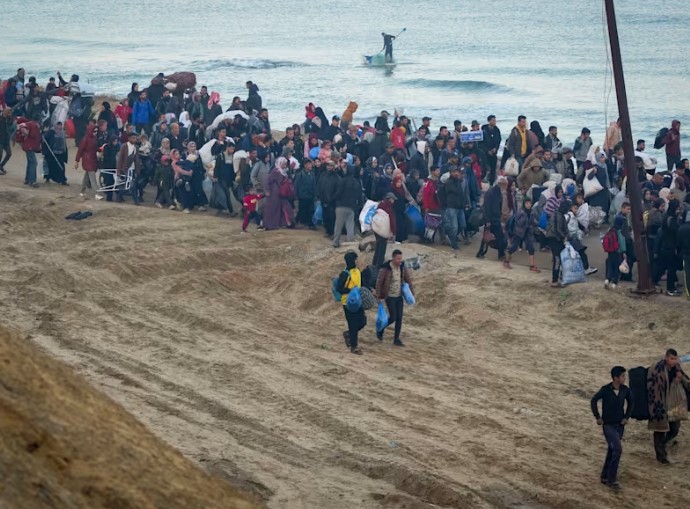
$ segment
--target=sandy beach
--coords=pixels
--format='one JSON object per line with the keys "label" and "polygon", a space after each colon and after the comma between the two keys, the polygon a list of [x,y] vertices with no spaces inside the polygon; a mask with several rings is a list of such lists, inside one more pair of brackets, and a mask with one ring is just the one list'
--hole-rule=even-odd
{"label": "sandy beach", "polygon": [[[475,260],[476,242],[454,258],[446,248],[404,244],[405,256],[419,256],[423,267],[414,274],[419,304],[405,309],[404,350],[375,340],[372,312],[361,340],[364,356],[351,356],[342,343],[344,315],[329,293],[330,278],[337,274],[348,246],[334,250],[321,233],[302,231],[252,232],[241,236],[239,221],[207,212],[187,215],[151,207],[153,189],[148,189],[144,208],[79,199],[82,172],[68,171],[69,187],[47,184],[35,190],[22,185],[25,155],[17,145],[6,176],[0,177],[0,305],[3,325],[18,330],[50,355],[71,365],[97,388],[121,404],[158,437],[207,470],[274,508],[587,508],[684,506],[690,503],[688,431],[682,428],[669,468],[657,464],[646,423],[632,422],[626,430],[621,471],[622,494],[614,494],[598,483],[606,443],[589,410],[589,399],[608,379],[611,365],[651,365],[670,346],[686,353],[688,301],[658,296],[645,300],[603,290],[600,280],[556,290],[548,289],[549,272],[533,275],[523,266],[505,272],[495,260]],[[67,213],[89,209],[95,214],[84,221],[65,221]]]}

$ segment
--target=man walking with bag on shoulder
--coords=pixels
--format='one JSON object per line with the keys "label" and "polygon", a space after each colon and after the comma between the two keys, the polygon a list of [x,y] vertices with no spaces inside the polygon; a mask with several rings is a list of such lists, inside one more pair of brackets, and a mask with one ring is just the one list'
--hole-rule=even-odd
{"label": "man walking with bag on shoulder", "polygon": [[[402,325],[404,301],[403,292],[403,284],[408,283],[410,290],[414,296],[414,292],[408,271],[404,264],[402,252],[397,249],[393,251],[391,260],[383,264],[380,269],[376,286],[376,293],[377,297],[381,303],[385,302],[388,310],[389,318],[387,326],[395,323],[393,344],[400,347],[405,346],[400,337]],[[384,329],[377,333],[377,337],[379,341],[383,340]]]}
{"label": "man walking with bag on shoulder", "polygon": [[343,332],[343,337],[347,346],[350,348],[351,353],[358,355],[362,355],[362,351],[358,347],[358,332],[365,327],[367,322],[364,306],[355,311],[348,310],[347,301],[350,292],[355,288],[361,288],[362,284],[362,276],[357,264],[358,254],[352,251],[348,251],[344,256],[346,267],[341,273],[338,279],[337,290],[341,295],[341,299],[348,327],[347,331]]}

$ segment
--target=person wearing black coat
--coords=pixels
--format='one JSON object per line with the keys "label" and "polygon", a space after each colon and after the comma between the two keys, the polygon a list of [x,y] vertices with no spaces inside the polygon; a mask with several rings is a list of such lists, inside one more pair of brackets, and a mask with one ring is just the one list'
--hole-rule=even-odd
{"label": "person wearing black coat", "polygon": [[314,201],[316,197],[316,188],[317,186],[316,177],[313,170],[313,162],[308,159],[304,161],[304,166],[295,176],[294,181],[295,195],[298,201],[298,206],[297,221],[301,224],[307,226],[311,229],[316,228],[312,220],[314,212]]}
{"label": "person wearing black coat", "polygon": [[330,160],[327,165],[327,169],[326,173],[322,175],[318,182],[318,196],[321,202],[323,213],[324,226],[328,237],[332,237],[334,232],[335,220],[335,207],[336,209],[335,199],[338,188],[340,177],[336,171],[336,164]]}
{"label": "person wearing black coat", "polygon": [[487,164],[489,169],[488,174],[488,181],[492,186],[496,177],[496,170],[498,161],[497,157],[497,153],[500,148],[502,139],[500,130],[496,125],[496,119],[495,115],[490,115],[487,119],[488,123],[482,126],[483,135],[484,139],[482,143],[484,152],[486,153],[487,159]]}
{"label": "person wearing black coat", "polygon": [[[485,223],[484,230],[488,228],[495,238],[495,245],[498,252],[498,257],[505,262],[505,253],[506,243],[501,222],[503,194],[502,191],[506,190],[508,186],[508,179],[502,176],[497,179],[497,183],[488,190],[484,198],[483,210],[485,219]],[[488,250],[489,245],[483,239],[476,257],[479,258],[484,258]]]}
{"label": "person wearing black coat", "polygon": [[676,234],[677,251],[682,261],[684,276],[684,292],[686,299],[690,300],[690,222],[686,221],[680,225]]}
{"label": "person wearing black coat", "polygon": [[360,181],[354,176],[354,168],[348,166],[346,174],[339,182],[335,196],[335,221],[333,241],[333,247],[340,247],[340,237],[342,232],[344,226],[347,234],[347,242],[352,242],[354,238],[355,211],[363,205],[363,194]]}
{"label": "person wearing black coat", "polygon": [[661,279],[662,275],[666,272],[667,276],[666,284],[667,288],[667,294],[670,296],[680,296],[676,289],[677,271],[680,267],[680,262],[677,252],[677,234],[679,229],[680,223],[678,215],[682,209],[678,200],[673,199],[669,201],[668,209],[661,227],[660,237],[658,243],[656,262],[654,268],[653,281],[656,286]]}

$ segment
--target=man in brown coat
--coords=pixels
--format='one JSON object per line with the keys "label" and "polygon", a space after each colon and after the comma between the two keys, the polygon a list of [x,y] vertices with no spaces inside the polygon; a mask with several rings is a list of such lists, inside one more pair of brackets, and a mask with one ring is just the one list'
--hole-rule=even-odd
{"label": "man in brown coat", "polygon": [[[389,318],[387,326],[395,323],[394,341],[393,345],[402,347],[404,345],[400,338],[402,324],[404,301],[402,287],[405,282],[410,286],[410,290],[414,295],[414,292],[408,271],[404,264],[402,252],[397,249],[393,251],[391,260],[385,263],[380,267],[376,287],[376,295],[380,303],[385,302],[388,309]],[[379,341],[383,341],[383,335],[385,329],[377,333],[377,337]]]}
{"label": "man in brown coat", "polygon": [[[647,381],[649,413],[648,429],[654,432],[654,444],[657,460],[663,464],[669,464],[666,447],[678,434],[680,427],[680,421],[674,422],[669,422],[667,400],[672,381],[669,377],[669,372],[681,369],[678,360],[678,355],[675,349],[668,349],[665,358],[651,366],[648,370]],[[684,373],[682,382],[686,390],[690,390],[690,381]]]}
{"label": "man in brown coat", "polygon": [[130,134],[127,142],[122,145],[119,151],[117,161],[117,172],[118,180],[123,177],[126,183],[130,170],[132,171],[130,188],[126,190],[126,184],[122,185],[118,193],[118,202],[123,202],[125,193],[129,191],[133,199],[135,205],[140,205],[140,196],[137,184],[137,180],[140,174],[141,168],[138,146],[138,137],[134,134]]}

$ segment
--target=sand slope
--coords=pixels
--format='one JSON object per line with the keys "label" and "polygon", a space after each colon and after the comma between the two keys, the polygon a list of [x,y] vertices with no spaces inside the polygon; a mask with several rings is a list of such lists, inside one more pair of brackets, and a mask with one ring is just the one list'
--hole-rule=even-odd
{"label": "sand slope", "polygon": [[250,509],[258,506],[250,502],[225,483],[201,471],[171,448],[155,438],[127,412],[94,389],[80,377],[74,375],[69,368],[38,351],[29,340],[0,328],[0,433],[2,440],[0,455],[0,507],[92,509],[97,508],[189,508],[193,507]]}
{"label": "sand slope", "polygon": [[644,424],[632,423],[627,430],[622,470],[623,494],[612,495],[597,480],[606,445],[589,412],[589,397],[606,381],[612,364],[649,365],[670,345],[687,350],[687,302],[662,298],[646,301],[606,292],[597,284],[579,285],[559,291],[547,289],[548,274],[535,276],[522,267],[505,273],[496,262],[475,260],[469,252],[454,258],[445,250],[408,245],[405,252],[422,255],[423,269],[415,274],[420,304],[406,309],[405,350],[376,342],[371,324],[363,334],[364,357],[351,356],[340,342],[345,320],[329,294],[329,278],[339,270],[344,250],[332,250],[319,233],[287,231],[239,234],[239,222],[206,214],[185,215],[150,208],[91,203],[96,215],[79,223],[64,221],[63,216],[84,206],[70,189],[23,190],[8,179],[0,183],[0,311],[5,321],[28,332],[42,348],[73,365],[157,434],[208,470],[253,493],[274,508],[481,507],[637,507],[690,502],[686,472],[690,461],[687,433],[681,430],[682,447],[672,454],[673,467],[661,469],[654,459],[650,436]]}

